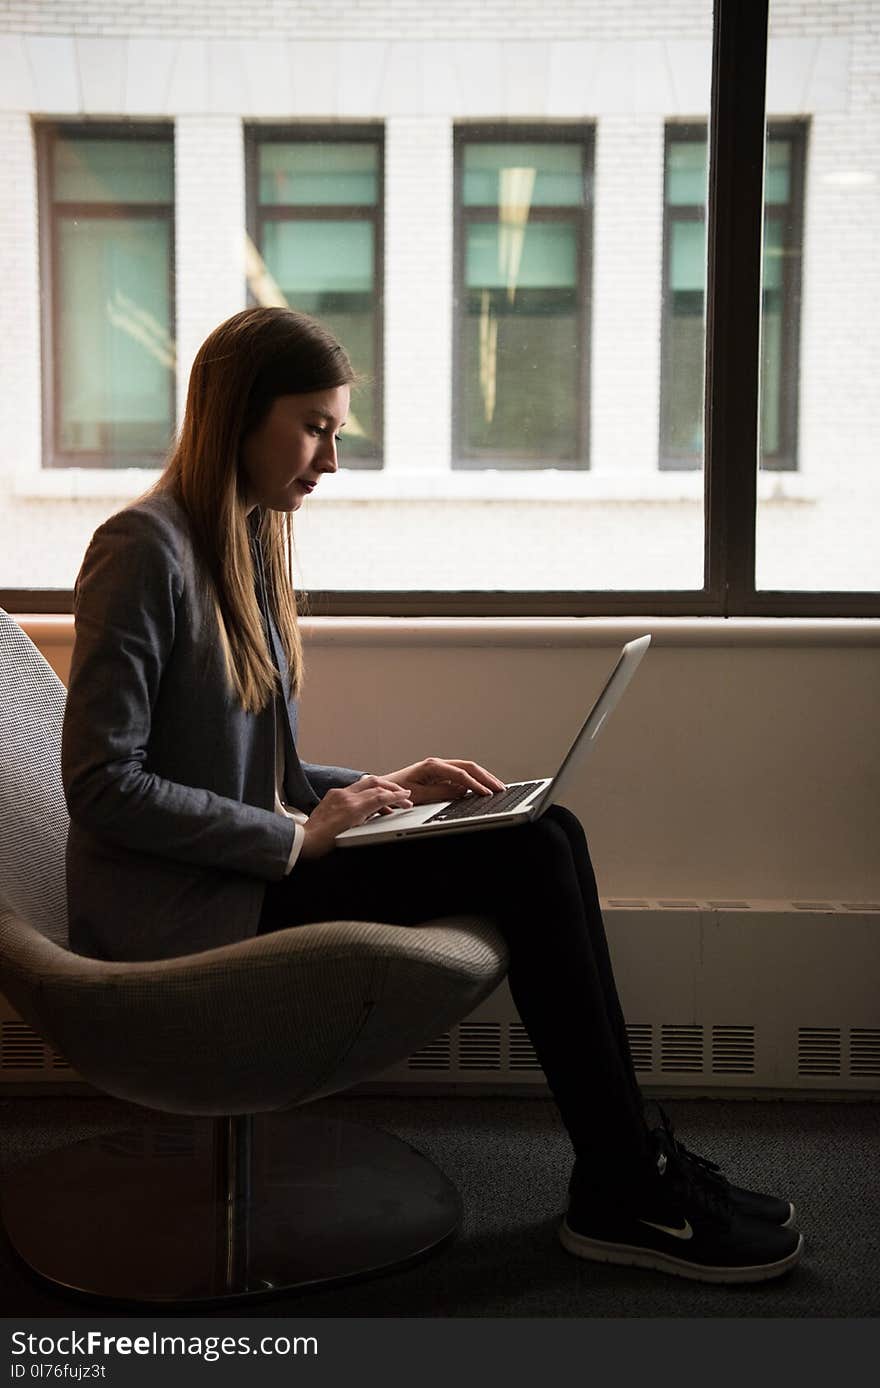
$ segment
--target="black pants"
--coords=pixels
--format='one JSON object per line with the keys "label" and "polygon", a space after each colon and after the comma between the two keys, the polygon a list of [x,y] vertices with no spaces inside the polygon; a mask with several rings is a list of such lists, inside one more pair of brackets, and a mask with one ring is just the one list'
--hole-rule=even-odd
{"label": "black pants", "polygon": [[509,947],[509,988],[577,1154],[579,1174],[610,1190],[643,1178],[647,1156],[647,1129],[610,961],[595,880],[584,833],[575,815],[554,804],[535,823],[470,834],[335,850],[323,858],[297,862],[290,876],[268,886],[259,933],[320,920],[361,919],[413,926],[432,918],[470,910],[494,918]]}

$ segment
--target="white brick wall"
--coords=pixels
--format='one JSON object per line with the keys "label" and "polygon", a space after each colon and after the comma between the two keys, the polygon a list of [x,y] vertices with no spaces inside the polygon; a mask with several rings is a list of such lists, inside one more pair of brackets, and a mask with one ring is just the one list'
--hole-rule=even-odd
{"label": "white brick wall", "polygon": [[0,301],[0,438],[3,444],[0,459],[0,489],[4,512],[8,512],[7,493],[12,473],[36,472],[41,466],[41,400],[39,300],[39,264],[36,168],[31,122],[25,114],[0,114],[0,259],[4,288]]}
{"label": "white brick wall", "polygon": [[14,0],[0,4],[0,28],[33,34],[168,34],[198,36],[206,32],[256,36],[295,36],[313,38],[385,38],[390,32],[402,39],[443,39],[453,35],[461,39],[496,39],[511,36],[573,38],[595,36],[606,38],[652,37],[660,27],[668,34],[687,35],[704,26],[711,7],[707,0],[676,0],[675,6],[661,3],[592,4],[579,0],[549,0],[539,7],[521,0],[485,0],[477,7],[469,0],[444,0],[441,4],[415,0],[275,0],[252,0],[246,7],[237,0],[126,0]]}
{"label": "white brick wall", "polygon": [[[846,51],[847,99],[811,115],[805,197],[799,412],[799,465],[805,479],[813,484],[820,504],[762,508],[758,526],[758,580],[762,586],[810,587],[823,582],[830,588],[880,588],[876,525],[880,487],[877,459],[880,436],[880,396],[877,389],[880,295],[880,273],[876,253],[880,216],[880,9],[876,4],[795,5],[791,0],[775,0],[771,10],[771,53],[776,34],[834,35],[838,50],[825,58],[826,69]],[[821,90],[820,75],[814,70],[810,85]]]}
{"label": "white brick wall", "polygon": [[385,386],[384,390],[386,465],[389,471],[442,470],[449,468],[451,441],[452,282],[453,266],[452,220],[448,213],[452,202],[452,125],[447,117],[417,120],[401,117],[388,120],[386,136],[385,316]]}
{"label": "white brick wall", "polygon": [[197,349],[209,332],[226,318],[246,306],[244,243],[245,212],[242,123],[237,118],[196,115],[179,116],[175,128],[176,263],[176,294],[178,371],[177,380],[179,417],[182,417],[190,368]]}
{"label": "white brick wall", "polygon": [[592,439],[591,462],[596,469],[651,471],[657,468],[660,358],[660,327],[663,226],[663,122],[652,117],[607,116],[598,127],[596,147],[595,245],[593,280]]}

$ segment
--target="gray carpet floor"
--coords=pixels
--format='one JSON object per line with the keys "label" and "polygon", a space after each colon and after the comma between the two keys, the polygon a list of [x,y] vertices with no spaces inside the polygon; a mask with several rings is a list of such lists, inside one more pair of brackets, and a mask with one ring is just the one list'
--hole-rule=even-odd
{"label": "gray carpet floor", "polygon": [[[310,1111],[363,1122],[399,1135],[437,1163],[459,1189],[465,1211],[456,1239],[419,1265],[365,1282],[236,1307],[235,1316],[270,1317],[706,1317],[877,1317],[880,1309],[880,1103],[858,1102],[672,1100],[665,1103],[679,1136],[692,1148],[714,1158],[736,1182],[790,1196],[795,1202],[806,1248],[803,1263],[784,1279],[751,1287],[710,1286],[649,1271],[582,1262],[563,1251],[556,1234],[571,1166],[570,1146],[551,1101],[543,1098],[342,1095],[310,1104]],[[144,1111],[112,1099],[68,1097],[0,1099],[0,1176],[31,1156],[118,1127],[121,1118],[143,1121]],[[0,1302],[3,1316],[86,1316],[89,1308],[35,1282],[0,1235]]]}

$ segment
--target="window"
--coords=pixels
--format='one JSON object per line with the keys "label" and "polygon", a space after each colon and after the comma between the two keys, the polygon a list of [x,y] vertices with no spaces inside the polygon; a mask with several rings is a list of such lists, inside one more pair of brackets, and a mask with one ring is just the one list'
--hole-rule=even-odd
{"label": "window", "polygon": [[[660,466],[669,470],[702,467],[705,322],[707,148],[705,126],[674,125],[667,127],[664,180],[664,239],[660,439]],[[770,126],[768,130],[765,182],[761,388],[761,468],[793,471],[797,465],[797,401],[803,199],[804,126]]]}
{"label": "window", "polygon": [[383,140],[377,129],[298,129],[251,127],[246,138],[249,197],[248,220],[251,242],[259,256],[261,293],[256,294],[251,279],[251,301],[281,303],[316,317],[346,345],[355,370],[368,378],[367,387],[358,390],[346,428],[339,462],[345,467],[379,468],[382,456],[382,290]]}
{"label": "window", "polygon": [[378,0],[355,30],[328,37],[319,6],[290,0],[272,33],[272,61],[253,46],[255,16],[205,10],[182,45],[178,17],[158,15],[147,39],[122,15],[111,44],[90,42],[99,6],[18,8],[6,28],[12,81],[0,131],[6,181],[0,240],[7,331],[0,335],[0,376],[6,388],[0,457],[0,602],[18,611],[69,611],[73,581],[94,527],[146,487],[164,460],[198,345],[220,320],[253,302],[310,309],[341,337],[368,383],[355,392],[338,475],[297,515],[297,580],[321,616],[557,615],[874,616],[880,612],[876,376],[880,329],[876,243],[880,209],[877,6],[693,0],[683,9],[582,0],[559,11],[525,0],[504,8]]}
{"label": "window", "polygon": [[175,414],[175,363],[173,297],[173,144],[167,129],[121,130],[109,127],[55,125],[39,129],[42,212],[44,463],[52,467],[159,467],[173,435]]}
{"label": "window", "polygon": [[456,250],[458,319],[456,337],[454,465],[463,468],[587,467],[588,433],[592,171],[592,134],[587,128],[519,128],[458,129],[455,176],[458,242]]}

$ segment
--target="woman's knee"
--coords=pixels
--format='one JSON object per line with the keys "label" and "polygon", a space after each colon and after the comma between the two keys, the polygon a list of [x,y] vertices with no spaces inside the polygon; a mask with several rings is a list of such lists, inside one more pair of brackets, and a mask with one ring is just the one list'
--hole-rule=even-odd
{"label": "woman's knee", "polygon": [[559,807],[551,806],[541,815],[527,824],[512,831],[517,837],[517,842],[525,857],[532,853],[544,859],[555,857],[571,858],[571,832],[557,812]]}
{"label": "woman's knee", "polygon": [[543,818],[549,818],[568,830],[583,834],[583,827],[575,814],[565,807],[552,802],[545,811]]}
{"label": "woman's knee", "polygon": [[562,806],[554,803],[549,806],[542,818],[551,821],[556,827],[558,831],[564,834],[572,853],[576,858],[589,860],[590,856],[585,832],[580,821],[574,813]]}

